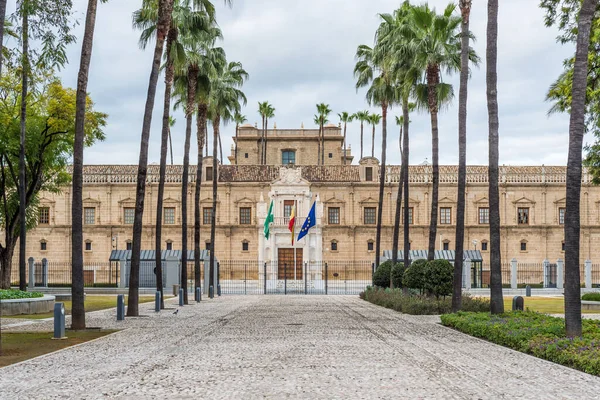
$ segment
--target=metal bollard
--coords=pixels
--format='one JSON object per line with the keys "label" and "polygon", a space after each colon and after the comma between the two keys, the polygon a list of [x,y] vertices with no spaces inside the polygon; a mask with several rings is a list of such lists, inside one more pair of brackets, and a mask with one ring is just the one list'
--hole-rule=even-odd
{"label": "metal bollard", "polygon": [[54,335],[53,339],[66,339],[65,332],[65,314],[64,303],[55,303],[54,308]]}
{"label": "metal bollard", "polygon": [[196,293],[194,294],[196,294],[195,298],[196,302],[201,302],[201,288],[199,287],[196,288]]}
{"label": "metal bollard", "polygon": [[220,296],[221,296],[221,285],[219,284],[217,284],[217,295]]}
{"label": "metal bollard", "polygon": [[513,299],[512,306],[512,310],[515,311],[523,311],[524,309],[524,301],[523,297],[519,296],[514,296]]}
{"label": "metal bollard", "polygon": [[121,321],[125,319],[125,308],[124,295],[120,293],[117,297],[117,321]]}
{"label": "metal bollard", "polygon": [[531,297],[531,287],[530,285],[526,285],[526,297]]}
{"label": "metal bollard", "polygon": [[210,285],[209,288],[209,298],[214,298],[214,289],[213,285]]}
{"label": "metal bollard", "polygon": [[179,288],[179,306],[184,306],[184,289]]}
{"label": "metal bollard", "polygon": [[155,296],[155,312],[160,312],[161,306],[161,293],[160,291],[156,291]]}

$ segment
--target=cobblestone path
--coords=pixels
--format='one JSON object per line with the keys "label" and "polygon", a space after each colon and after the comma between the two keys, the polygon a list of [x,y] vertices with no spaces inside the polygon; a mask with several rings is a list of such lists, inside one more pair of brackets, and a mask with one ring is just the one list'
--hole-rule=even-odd
{"label": "cobblestone path", "polygon": [[[329,296],[249,296],[245,297],[224,297],[181,308],[176,316],[171,309],[155,314],[150,303],[139,306],[145,316],[116,323],[114,309],[88,314],[88,326],[121,327],[125,330],[104,338],[26,362],[0,369],[0,397],[10,399],[183,398],[206,399],[283,399],[287,398],[330,399],[591,399],[600,397],[600,379],[479,340],[439,326],[437,317],[418,317],[405,315],[369,304],[355,297]],[[49,321],[13,329],[51,329]]]}

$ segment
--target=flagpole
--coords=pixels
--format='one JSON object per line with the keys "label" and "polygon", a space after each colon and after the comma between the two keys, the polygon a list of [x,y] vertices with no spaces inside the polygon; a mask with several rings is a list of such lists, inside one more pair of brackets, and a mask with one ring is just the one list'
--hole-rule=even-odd
{"label": "flagpole", "polygon": [[296,245],[294,238],[295,232],[295,218],[297,211],[297,206],[295,203],[294,208],[294,223],[292,231],[292,240],[294,252],[294,280],[295,282],[297,278],[296,274],[297,268]]}

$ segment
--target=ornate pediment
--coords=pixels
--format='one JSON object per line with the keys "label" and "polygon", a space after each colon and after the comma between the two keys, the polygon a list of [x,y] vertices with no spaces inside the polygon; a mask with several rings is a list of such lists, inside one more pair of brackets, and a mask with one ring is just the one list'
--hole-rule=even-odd
{"label": "ornate pediment", "polygon": [[54,205],[55,203],[55,201],[51,199],[45,198],[47,197],[43,197],[39,199],[39,204],[44,205]]}
{"label": "ornate pediment", "polygon": [[488,197],[484,196],[483,197],[472,202],[475,204],[489,204],[489,200]]}
{"label": "ornate pediment", "polygon": [[101,203],[99,200],[89,197],[84,199],[81,201],[85,204],[89,204],[98,205]]}
{"label": "ornate pediment", "polygon": [[374,203],[378,203],[378,200],[372,197],[367,197],[369,198],[364,199],[359,202],[359,204]]}
{"label": "ornate pediment", "polygon": [[170,204],[170,205],[174,204],[178,204],[181,202],[177,199],[170,197],[163,199],[163,204]]}
{"label": "ornate pediment", "polygon": [[[206,204],[208,203],[212,204],[213,200],[213,198],[208,196],[203,199],[200,200],[201,205],[202,204]],[[221,203],[220,202],[217,197],[217,203]]]}
{"label": "ornate pediment", "polygon": [[535,201],[523,196],[523,197],[520,198],[514,201],[513,200],[513,204],[522,204],[524,205],[529,204],[533,205],[536,203]]}
{"label": "ornate pediment", "polygon": [[279,170],[279,178],[275,180],[272,184],[272,186],[282,185],[283,186],[308,186],[309,182],[302,178],[302,171],[300,167],[281,167]]}
{"label": "ornate pediment", "polygon": [[555,201],[554,200],[554,204],[559,205],[565,205],[566,203],[566,198],[564,197],[562,198]]}
{"label": "ornate pediment", "polygon": [[325,204],[345,204],[346,202],[342,199],[336,198],[335,193],[332,197],[322,202]]}
{"label": "ornate pediment", "polygon": [[437,202],[443,204],[445,203],[446,204],[450,203],[455,204],[456,202],[455,200],[451,199],[448,197],[444,197]]}
{"label": "ornate pediment", "polygon": [[235,201],[235,204],[244,203],[248,203],[255,204],[256,202],[256,201],[247,197],[244,197],[240,199]]}
{"label": "ornate pediment", "polygon": [[118,202],[120,206],[124,205],[135,204],[135,199],[133,198],[130,197],[123,199]]}

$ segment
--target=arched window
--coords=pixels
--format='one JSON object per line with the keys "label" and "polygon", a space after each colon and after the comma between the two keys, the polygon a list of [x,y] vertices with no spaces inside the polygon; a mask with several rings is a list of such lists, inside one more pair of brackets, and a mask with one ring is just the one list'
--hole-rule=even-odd
{"label": "arched window", "polygon": [[40,241],[40,250],[42,251],[46,251],[47,249],[47,241],[44,239]]}
{"label": "arched window", "polygon": [[336,252],[338,251],[338,244],[337,240],[332,240],[331,243],[331,251]]}
{"label": "arched window", "polygon": [[126,250],[132,250],[132,242],[131,240],[127,240],[126,243]]}
{"label": "arched window", "polygon": [[249,241],[247,240],[243,240],[242,243],[242,251],[245,252],[249,251]]}
{"label": "arched window", "polygon": [[85,243],[85,251],[92,251],[92,241],[90,240],[86,240]]}
{"label": "arched window", "polygon": [[167,240],[166,243],[166,250],[172,250],[172,248],[173,242],[171,240]]}
{"label": "arched window", "polygon": [[524,252],[527,251],[527,242],[526,240],[522,240],[520,243],[520,251]]}

